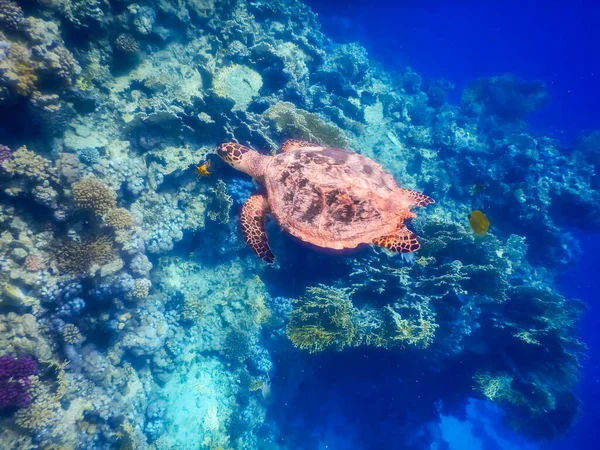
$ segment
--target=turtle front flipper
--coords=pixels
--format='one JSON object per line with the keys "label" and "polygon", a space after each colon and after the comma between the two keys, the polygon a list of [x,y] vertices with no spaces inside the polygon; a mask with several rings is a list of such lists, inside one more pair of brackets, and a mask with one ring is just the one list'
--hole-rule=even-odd
{"label": "turtle front flipper", "polygon": [[400,231],[394,234],[380,237],[374,240],[372,244],[380,246],[395,252],[407,253],[414,252],[420,249],[420,245],[415,234],[404,226]]}
{"label": "turtle front flipper", "polygon": [[409,199],[412,205],[416,206],[420,206],[424,207],[435,203],[435,200],[430,197],[419,192],[414,191],[402,188],[400,190],[405,197]]}
{"label": "turtle front flipper", "polygon": [[308,149],[312,148],[316,150],[324,149],[323,147],[317,144],[307,141],[291,139],[286,141],[285,141],[281,147],[281,151],[284,153],[289,151],[298,149],[303,148]]}
{"label": "turtle front flipper", "polygon": [[269,208],[266,198],[261,195],[252,195],[243,205],[241,213],[241,222],[242,230],[245,241],[259,257],[269,264],[273,263],[275,258],[268,244],[265,229],[265,224],[266,214]]}

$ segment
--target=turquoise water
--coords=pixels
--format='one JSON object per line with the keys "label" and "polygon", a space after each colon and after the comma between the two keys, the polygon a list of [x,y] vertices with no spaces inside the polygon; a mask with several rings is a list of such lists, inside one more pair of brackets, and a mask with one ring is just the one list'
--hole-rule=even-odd
{"label": "turquoise water", "polygon": [[597,10],[584,2],[568,10],[525,3],[513,9],[489,6],[339,2],[178,0],[128,1],[0,1],[0,449],[270,449],[489,449],[592,448],[597,407],[597,316],[594,309],[598,239],[600,138],[594,100],[598,85],[594,81]]}

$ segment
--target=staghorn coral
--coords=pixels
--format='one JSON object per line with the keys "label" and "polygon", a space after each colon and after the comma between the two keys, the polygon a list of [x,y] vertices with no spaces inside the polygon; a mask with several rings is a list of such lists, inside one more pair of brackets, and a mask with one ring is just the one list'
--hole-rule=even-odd
{"label": "staghorn coral", "polygon": [[87,177],[71,185],[73,199],[77,207],[90,210],[96,215],[100,216],[107,213],[116,206],[116,193],[105,184],[95,177]]}
{"label": "staghorn coral", "polygon": [[402,345],[406,344],[415,346],[421,348],[427,348],[432,344],[435,334],[435,330],[440,326],[435,321],[435,317],[427,302],[421,302],[408,305],[401,305],[395,309],[387,304],[386,309],[390,315],[392,320],[392,324],[389,334],[385,340],[383,346],[391,347],[395,345]]}

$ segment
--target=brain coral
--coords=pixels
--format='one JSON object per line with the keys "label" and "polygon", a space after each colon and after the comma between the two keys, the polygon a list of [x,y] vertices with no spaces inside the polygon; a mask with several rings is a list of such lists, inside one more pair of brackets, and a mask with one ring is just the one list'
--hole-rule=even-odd
{"label": "brain coral", "polygon": [[92,210],[97,215],[104,215],[116,206],[116,196],[115,192],[102,182],[94,177],[87,177],[77,182],[72,185],[72,193],[75,204],[80,208]]}

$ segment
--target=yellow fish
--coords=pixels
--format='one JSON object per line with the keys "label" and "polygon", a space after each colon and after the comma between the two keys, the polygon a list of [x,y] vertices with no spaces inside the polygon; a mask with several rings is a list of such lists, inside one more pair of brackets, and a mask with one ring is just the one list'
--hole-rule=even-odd
{"label": "yellow fish", "polygon": [[197,175],[201,177],[207,176],[213,174],[210,170],[211,166],[211,161],[207,159],[207,160],[198,165],[195,166],[197,171]]}
{"label": "yellow fish", "polygon": [[468,214],[469,225],[477,235],[482,235],[486,234],[489,230],[490,222],[486,215],[482,211],[478,210],[475,210]]}

